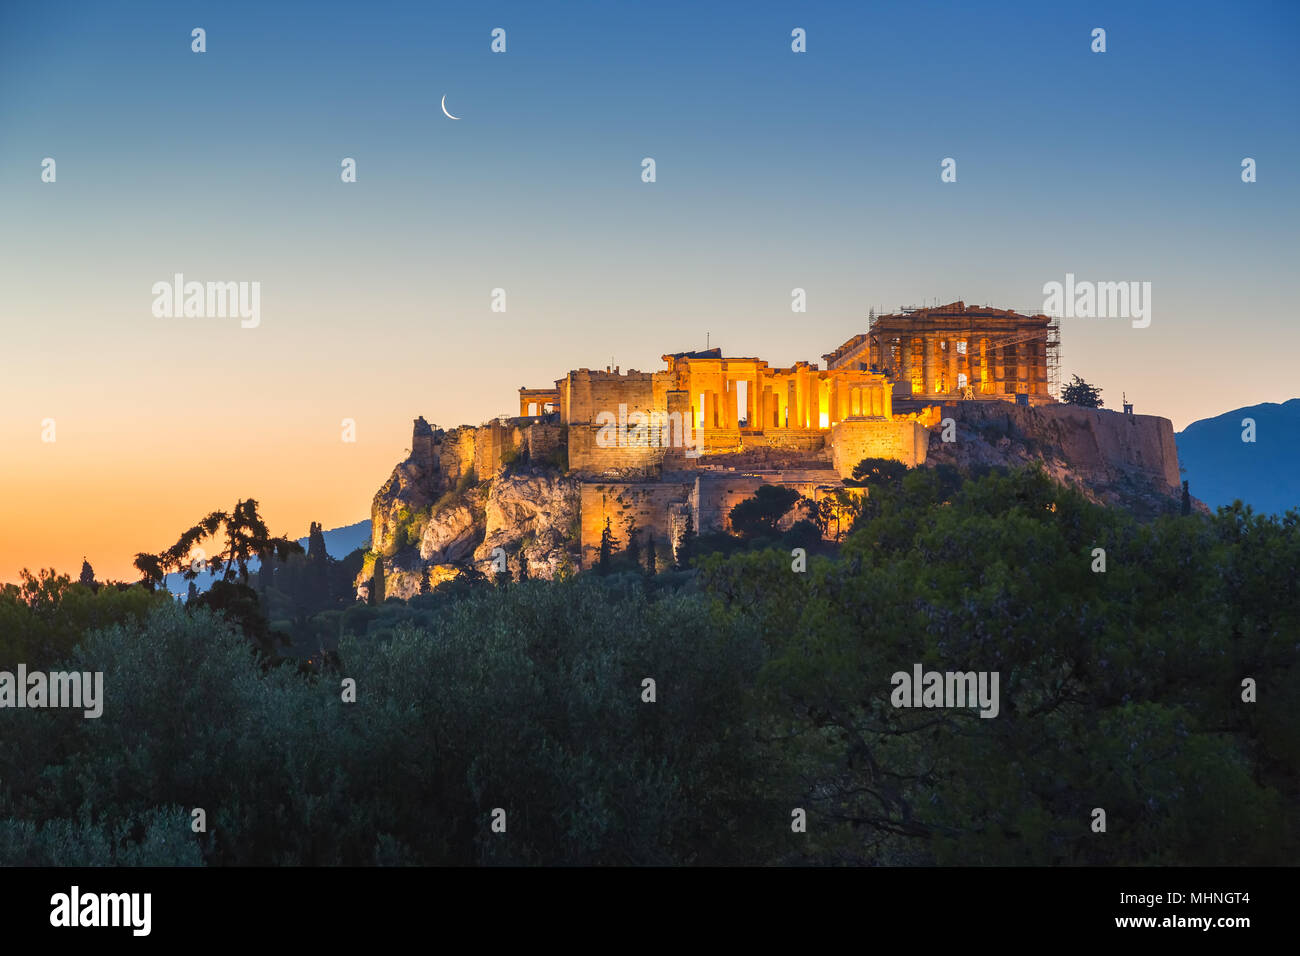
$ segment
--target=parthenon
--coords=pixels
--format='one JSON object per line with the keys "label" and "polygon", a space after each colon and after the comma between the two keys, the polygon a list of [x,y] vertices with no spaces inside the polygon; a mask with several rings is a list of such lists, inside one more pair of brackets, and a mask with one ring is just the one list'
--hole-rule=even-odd
{"label": "parthenon", "polygon": [[882,371],[896,383],[895,398],[940,401],[954,397],[978,400],[1003,400],[1039,404],[1055,401],[1051,393],[1056,370],[1059,330],[1054,320],[1045,314],[1027,315],[1008,310],[971,306],[959,301],[943,306],[907,309],[875,318],[868,331],[849,340],[833,352],[823,356],[827,368],[863,367]]}

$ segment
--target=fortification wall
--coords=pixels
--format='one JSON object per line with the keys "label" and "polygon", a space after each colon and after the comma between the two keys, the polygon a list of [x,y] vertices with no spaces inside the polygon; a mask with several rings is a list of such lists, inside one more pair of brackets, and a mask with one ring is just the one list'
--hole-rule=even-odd
{"label": "fortification wall", "polygon": [[833,467],[842,479],[850,477],[854,468],[862,459],[873,457],[900,460],[912,468],[926,461],[930,433],[921,422],[910,420],[849,420],[837,423],[832,430]]}
{"label": "fortification wall", "polygon": [[568,427],[569,469],[592,475],[602,475],[612,470],[622,475],[649,475],[659,467],[669,449],[651,446],[619,446],[603,447],[598,443],[599,427],[594,425],[577,425]]}
{"label": "fortification wall", "polygon": [[410,460],[422,471],[431,474],[437,471],[439,467],[439,461],[435,451],[433,429],[421,415],[414,422],[411,452]]}
{"label": "fortification wall", "polygon": [[765,431],[763,436],[766,440],[767,447],[784,450],[817,453],[824,451],[827,443],[827,432],[815,429],[785,429],[773,428]]}
{"label": "fortification wall", "polygon": [[746,499],[754,496],[758,488],[765,484],[777,484],[791,488],[807,499],[817,502],[833,488],[841,487],[837,476],[826,470],[819,474],[806,472],[776,473],[765,475],[733,475],[724,473],[700,475],[691,490],[690,502],[696,528],[703,533],[718,532],[731,532],[730,513],[735,506]]}
{"label": "fortification wall", "polygon": [[630,370],[625,373],[581,369],[571,372],[561,383],[561,400],[565,424],[594,424],[601,411],[618,416],[620,405],[626,405],[629,414],[635,411],[650,412],[655,406],[653,373]]}
{"label": "fortification wall", "polygon": [[470,426],[462,426],[445,432],[440,443],[434,446],[439,462],[439,469],[442,473],[444,486],[454,488],[464,475],[468,474],[474,467],[477,428]]}
{"label": "fortification wall", "polygon": [[492,477],[501,469],[505,453],[519,450],[525,442],[524,430],[518,426],[502,424],[496,420],[478,428],[475,441],[474,458],[474,469],[479,480]]}
{"label": "fortification wall", "polygon": [[[581,539],[582,568],[592,567],[598,559],[602,532],[607,518],[621,549],[627,545],[626,527],[629,517],[635,517],[636,525],[653,535],[658,553],[662,556],[668,552],[673,539],[676,510],[691,498],[692,482],[584,482],[581,487]],[[648,539],[645,532],[638,537],[643,547]]]}
{"label": "fortification wall", "polygon": [[525,444],[528,451],[530,462],[541,463],[545,461],[560,447],[566,443],[565,426],[557,424],[539,424],[530,425],[526,430]]}
{"label": "fortification wall", "polygon": [[764,478],[756,476],[719,474],[715,475],[701,475],[692,487],[691,504],[697,531],[701,533],[727,532],[731,530],[729,515],[732,508],[740,502],[754,495],[758,487],[768,482]]}

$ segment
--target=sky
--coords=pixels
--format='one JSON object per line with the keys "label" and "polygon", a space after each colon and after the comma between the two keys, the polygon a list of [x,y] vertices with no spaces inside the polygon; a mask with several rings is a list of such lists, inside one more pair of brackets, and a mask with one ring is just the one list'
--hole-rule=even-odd
{"label": "sky", "polygon": [[[1300,3],[541,3],[44,2],[0,5],[0,582],[24,568],[54,567],[75,576],[85,555],[101,578],[134,579],[133,554],[164,549],[202,515],[254,496],[275,533],[302,536],[313,519],[331,528],[366,518],[374,494],[408,447],[416,415],[447,428],[516,412],[519,386],[546,387],[574,367],[662,368],[661,354],[711,345],[783,366],[820,357],[867,327],[869,310],[954,300],[1038,311],[1048,281],[1150,281],[1152,316],[1146,329],[1122,319],[1066,319],[1061,369],[1102,387],[1105,401],[1186,424],[1238,407],[1300,395],[1296,296]],[[259,282],[259,324],[245,329],[238,317],[156,317],[153,287],[180,272],[190,282]],[[807,313],[791,312],[791,289],[806,290]],[[956,182],[941,182],[941,161],[956,160]],[[356,182],[341,181],[343,158],[356,160]],[[1242,182],[1243,158],[1255,159],[1257,181]],[[791,51],[793,29],[806,30],[806,52]],[[506,52],[491,51],[493,29],[505,29]],[[491,311],[493,289],[505,289],[506,312]],[[206,52],[192,51],[194,27],[206,30]],[[1106,30],[1106,52],[1092,52],[1094,28]],[[641,180],[645,157],[655,159],[655,182]],[[44,159],[55,159],[55,182],[42,182]]]}

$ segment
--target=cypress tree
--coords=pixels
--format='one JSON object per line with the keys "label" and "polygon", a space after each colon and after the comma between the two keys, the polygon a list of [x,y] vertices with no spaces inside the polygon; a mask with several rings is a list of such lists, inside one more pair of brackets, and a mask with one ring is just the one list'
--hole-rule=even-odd
{"label": "cypress tree", "polygon": [[606,575],[610,572],[612,555],[617,551],[617,543],[612,533],[609,516],[607,517],[601,537],[597,570],[600,575]]}
{"label": "cypress tree", "polygon": [[628,540],[626,552],[632,567],[639,570],[641,566],[640,556],[641,546],[638,540],[639,529],[636,524],[635,514],[628,518],[626,529]]}
{"label": "cypress tree", "polygon": [[676,556],[676,567],[680,570],[686,569],[689,565],[691,545],[691,540],[694,534],[693,518],[691,512],[687,511],[686,520],[681,539],[678,545]]}
{"label": "cypress tree", "polygon": [[383,557],[376,557],[370,593],[370,604],[375,605],[382,604],[384,599],[384,580]]}

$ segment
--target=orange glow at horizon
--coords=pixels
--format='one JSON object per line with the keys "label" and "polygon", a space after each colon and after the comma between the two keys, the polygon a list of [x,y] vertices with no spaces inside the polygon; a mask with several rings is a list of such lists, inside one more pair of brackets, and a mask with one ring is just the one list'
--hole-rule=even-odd
{"label": "orange glow at horizon", "polygon": [[[10,417],[0,427],[0,441],[6,449],[5,468],[0,473],[0,584],[17,582],[20,569],[52,569],[76,579],[84,556],[91,564],[98,580],[136,581],[140,578],[132,563],[137,552],[157,553],[173,544],[183,531],[214,510],[229,511],[239,499],[255,498],[272,534],[305,538],[311,521],[320,521],[327,530],[369,518],[370,499],[409,445],[409,426],[399,414],[362,428],[356,445],[340,441],[337,418],[318,415],[314,425],[280,434],[250,434],[241,415],[201,428],[160,415],[148,421],[151,427],[117,435],[98,415],[93,418],[55,414],[56,430],[53,443],[40,441],[40,418],[17,423]],[[210,556],[221,546],[217,538],[201,543]]]}

